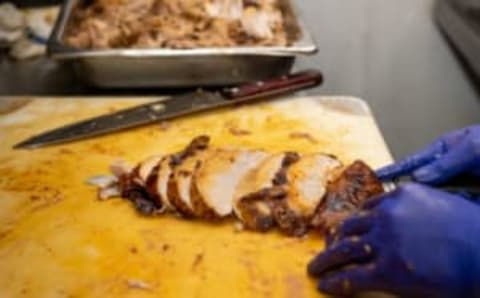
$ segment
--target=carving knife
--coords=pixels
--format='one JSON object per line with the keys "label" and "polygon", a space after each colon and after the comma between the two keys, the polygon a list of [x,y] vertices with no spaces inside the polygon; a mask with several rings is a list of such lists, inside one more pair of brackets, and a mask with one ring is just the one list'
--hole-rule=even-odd
{"label": "carving knife", "polygon": [[317,86],[323,84],[323,76],[319,71],[309,70],[269,80],[249,83],[235,87],[225,88],[218,91],[208,91],[200,90],[190,93],[172,97],[170,99],[152,102],[99,117],[89,119],[52,130],[32,137],[14,146],[15,149],[29,149],[75,141],[153,123],[212,109],[244,103],[289,93]]}

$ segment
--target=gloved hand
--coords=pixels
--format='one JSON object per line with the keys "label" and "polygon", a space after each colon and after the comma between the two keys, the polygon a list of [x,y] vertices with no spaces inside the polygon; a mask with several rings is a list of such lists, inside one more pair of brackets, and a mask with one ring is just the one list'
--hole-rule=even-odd
{"label": "gloved hand", "polygon": [[319,289],[329,294],[341,296],[347,296],[363,292],[380,291],[406,297],[466,297],[480,297],[480,207],[464,198],[417,184],[407,184],[392,192],[367,203],[359,214],[344,222],[334,233],[326,250],[318,256],[309,264],[308,271],[312,276],[320,278]]}
{"label": "gloved hand", "polygon": [[381,180],[388,180],[407,175],[412,175],[416,181],[428,184],[438,184],[446,181],[460,174],[471,174],[480,177],[480,125],[476,125],[449,133],[441,137],[421,151],[408,157],[397,163],[379,170],[377,174]]}

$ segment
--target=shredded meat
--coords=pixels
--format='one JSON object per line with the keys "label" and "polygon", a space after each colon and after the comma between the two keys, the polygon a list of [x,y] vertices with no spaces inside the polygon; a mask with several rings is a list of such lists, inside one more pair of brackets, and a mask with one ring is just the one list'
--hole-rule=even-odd
{"label": "shredded meat", "polygon": [[72,21],[67,28],[65,42],[72,47],[88,49],[119,48],[165,48],[182,49],[200,47],[264,46],[279,46],[289,44],[284,24],[283,15],[276,0],[242,0],[137,0],[133,1],[117,0],[91,0],[82,2],[75,10],[72,17]]}

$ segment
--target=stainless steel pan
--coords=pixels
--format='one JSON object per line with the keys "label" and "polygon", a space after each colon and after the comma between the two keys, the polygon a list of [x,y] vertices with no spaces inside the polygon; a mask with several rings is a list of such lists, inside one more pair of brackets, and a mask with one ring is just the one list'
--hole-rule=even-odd
{"label": "stainless steel pan", "polygon": [[69,23],[72,13],[80,0],[65,0],[61,12],[48,44],[48,53],[55,59],[72,62],[74,68],[78,75],[91,84],[103,87],[176,87],[230,85],[248,81],[263,80],[270,77],[283,75],[289,72],[297,55],[304,55],[313,54],[318,50],[299,16],[298,10],[293,7],[293,1],[287,0],[279,0],[285,16],[287,32],[294,42],[291,46],[283,47],[243,47],[221,48],[203,48],[183,50],[161,48],[155,49],[122,49],[92,50],[76,49],[63,44],[65,30]]}

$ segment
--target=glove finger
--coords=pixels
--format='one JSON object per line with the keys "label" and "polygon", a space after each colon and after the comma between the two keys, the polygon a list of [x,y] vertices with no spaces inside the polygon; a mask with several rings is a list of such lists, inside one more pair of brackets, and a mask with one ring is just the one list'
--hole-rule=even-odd
{"label": "glove finger", "polygon": [[380,169],[376,171],[377,176],[382,180],[386,181],[394,179],[403,176],[408,175],[416,169],[434,161],[438,155],[443,153],[445,149],[445,144],[443,140],[438,140],[433,143],[422,150],[410,156],[409,156],[398,162]]}
{"label": "glove finger", "polygon": [[[475,144],[476,140],[465,139],[465,140],[453,148],[446,154],[432,163],[416,170],[413,174],[413,176],[416,181],[428,184],[436,184],[444,182],[453,177],[464,172],[470,171],[477,157],[476,147],[480,145],[480,144]],[[480,140],[476,142],[480,142]]]}
{"label": "glove finger", "polygon": [[434,161],[440,156],[446,153],[448,150],[464,140],[475,130],[479,129],[479,125],[468,127],[450,132],[441,137],[420,151],[392,165],[382,168],[377,171],[377,176],[383,180],[391,180],[406,175],[410,175],[413,171]]}
{"label": "glove finger", "polygon": [[335,235],[336,241],[341,240],[344,238],[354,236],[362,236],[370,231],[374,224],[374,216],[370,213],[363,211],[357,215],[350,218],[343,222]]}
{"label": "glove finger", "polygon": [[320,291],[335,296],[350,296],[357,293],[383,290],[382,286],[376,279],[375,267],[371,264],[357,267],[353,267],[339,272],[336,272],[320,280],[318,287]]}
{"label": "glove finger", "polygon": [[336,228],[331,228],[326,232],[325,237],[325,242],[327,247],[332,245],[336,240],[337,228],[335,227]]}
{"label": "glove finger", "polygon": [[447,150],[448,149],[460,143],[475,131],[479,129],[480,127],[479,125],[474,125],[450,132],[444,135],[442,138],[445,142],[447,146]]}
{"label": "glove finger", "polygon": [[374,209],[381,204],[391,196],[391,194],[397,190],[395,190],[391,193],[388,193],[388,194],[373,198],[368,200],[362,204],[361,209],[364,211],[369,211]]}
{"label": "glove finger", "polygon": [[326,242],[327,246],[330,246],[346,237],[357,236],[361,236],[367,233],[374,224],[373,217],[369,212],[361,211],[343,221],[341,224],[336,227],[329,229],[326,234]]}
{"label": "glove finger", "polygon": [[345,266],[367,261],[371,259],[374,255],[372,246],[358,237],[351,237],[340,242],[326,249],[326,251],[317,256],[308,266],[308,272],[311,276],[320,277],[332,270]]}

